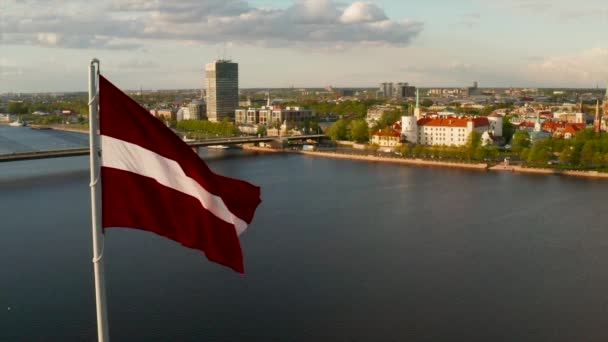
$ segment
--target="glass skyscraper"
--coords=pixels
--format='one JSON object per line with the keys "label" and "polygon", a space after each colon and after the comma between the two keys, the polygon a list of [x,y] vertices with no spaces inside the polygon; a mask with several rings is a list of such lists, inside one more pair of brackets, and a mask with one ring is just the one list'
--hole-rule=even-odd
{"label": "glass skyscraper", "polygon": [[207,116],[209,121],[219,122],[225,118],[234,119],[235,111],[238,107],[239,103],[238,86],[238,63],[234,63],[229,60],[217,60],[212,63],[207,64],[205,69],[207,89]]}

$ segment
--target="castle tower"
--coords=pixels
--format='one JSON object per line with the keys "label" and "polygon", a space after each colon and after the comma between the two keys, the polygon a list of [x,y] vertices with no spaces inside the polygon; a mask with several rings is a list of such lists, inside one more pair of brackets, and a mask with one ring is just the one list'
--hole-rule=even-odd
{"label": "castle tower", "polygon": [[418,131],[417,120],[415,116],[410,115],[408,116],[402,116],[401,120],[401,124],[402,130],[401,135],[402,139],[408,142],[413,143],[418,143]]}

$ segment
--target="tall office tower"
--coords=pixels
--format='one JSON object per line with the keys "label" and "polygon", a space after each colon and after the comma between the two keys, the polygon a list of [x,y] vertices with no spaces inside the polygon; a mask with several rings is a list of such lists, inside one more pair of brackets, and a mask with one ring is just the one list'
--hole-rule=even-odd
{"label": "tall office tower", "polygon": [[383,97],[388,98],[389,98],[393,96],[393,83],[387,82],[383,83],[381,83],[380,88],[380,92],[381,92]]}
{"label": "tall office tower", "polygon": [[207,99],[207,117],[209,121],[219,122],[226,118],[234,119],[235,111],[239,106],[238,83],[238,64],[234,63],[229,60],[217,60],[206,65]]}

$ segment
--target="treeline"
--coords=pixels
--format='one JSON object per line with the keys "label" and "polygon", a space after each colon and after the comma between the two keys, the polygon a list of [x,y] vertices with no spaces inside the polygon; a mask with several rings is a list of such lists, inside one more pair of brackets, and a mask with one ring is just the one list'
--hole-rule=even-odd
{"label": "treeline", "polygon": [[236,136],[240,135],[240,131],[237,127],[228,122],[214,122],[199,120],[181,120],[183,121],[178,121],[175,125],[178,130],[184,131],[196,136],[205,137],[209,137],[218,136],[223,137]]}
{"label": "treeline", "polygon": [[37,111],[49,113],[65,110],[70,110],[78,114],[88,114],[88,102],[84,99],[76,99],[72,100],[62,100],[50,102],[34,101],[27,101],[18,102],[12,101],[7,104],[5,109],[8,114],[29,114]]}
{"label": "treeline", "polygon": [[317,116],[322,116],[332,114],[347,116],[351,115],[358,118],[362,118],[366,116],[369,107],[382,103],[381,101],[374,100],[352,101],[345,101],[337,104],[332,102],[318,101],[309,100],[307,101],[303,101],[296,103],[290,103],[287,105],[298,106],[314,110]]}
{"label": "treeline", "polygon": [[363,143],[369,141],[370,135],[370,131],[366,121],[362,119],[356,119],[352,120],[344,119],[340,119],[333,124],[327,129],[325,133],[333,140],[338,141],[346,141],[344,140],[353,141],[359,143]]}
{"label": "treeline", "polygon": [[[573,139],[549,138],[535,142],[532,146],[528,145],[521,148],[520,157],[524,160],[533,165],[540,165],[544,166],[550,163],[554,165],[554,167],[576,169],[608,169],[608,134],[596,135],[592,129],[586,129],[579,131]],[[527,135],[526,131],[522,133],[517,132],[514,137],[514,142],[518,135]]]}
{"label": "treeline", "polygon": [[511,156],[512,154],[503,152],[496,146],[481,146],[481,133],[474,131],[468,136],[466,145],[462,146],[435,146],[416,144],[417,145],[405,143],[397,148],[395,151],[404,157],[413,158],[452,159],[462,161],[498,161],[507,156]]}
{"label": "treeline", "polygon": [[364,143],[369,141],[373,133],[379,130],[385,130],[396,122],[400,122],[403,111],[395,110],[384,112],[380,119],[376,122],[370,128],[365,120],[361,118],[344,118],[337,121],[327,129],[326,134],[333,140],[347,140],[359,143]]}

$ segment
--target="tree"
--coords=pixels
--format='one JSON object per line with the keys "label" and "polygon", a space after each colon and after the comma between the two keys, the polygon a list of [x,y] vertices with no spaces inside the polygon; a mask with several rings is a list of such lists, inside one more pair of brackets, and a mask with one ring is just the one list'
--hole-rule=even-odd
{"label": "tree", "polygon": [[401,156],[406,157],[410,156],[412,150],[409,144],[405,143],[398,147],[397,148],[397,152],[401,153]]}
{"label": "tree", "polygon": [[511,148],[513,152],[517,152],[517,153],[521,152],[524,148],[528,148],[530,145],[530,137],[527,131],[526,131],[521,130],[516,132],[513,136],[512,141]]}
{"label": "tree", "polygon": [[467,138],[467,142],[466,145],[468,148],[475,149],[481,144],[481,133],[480,133],[476,131],[472,131]]}
{"label": "tree", "polygon": [[365,120],[360,119],[351,121],[349,126],[351,139],[356,142],[359,143],[367,142],[369,139],[369,129],[367,124]]}
{"label": "tree", "polygon": [[481,135],[480,133],[476,131],[472,131],[467,138],[467,142],[465,146],[465,150],[466,158],[469,159],[473,159],[475,156],[476,151],[479,146],[480,148],[481,142]]}
{"label": "tree", "polygon": [[428,107],[427,108],[432,106],[433,105],[433,101],[429,99],[425,99],[421,101],[420,105],[424,107]]}
{"label": "tree", "polygon": [[266,127],[263,125],[259,124],[257,128],[257,134],[261,136],[266,136],[267,132]]}
{"label": "tree", "polygon": [[24,102],[20,101],[12,101],[10,102],[9,102],[6,109],[9,114],[24,114],[28,113],[28,107]]}
{"label": "tree", "polygon": [[510,142],[515,131],[515,127],[506,117],[503,119],[502,130],[503,136],[505,140],[506,143]]}
{"label": "tree", "polygon": [[593,159],[594,155],[595,145],[594,141],[590,140],[590,141],[585,142],[581,151],[579,164],[583,167],[589,167],[593,166]]}
{"label": "tree", "polygon": [[319,128],[320,130],[320,127],[317,121],[312,121],[310,124],[310,128],[311,132],[315,134],[320,133]]}
{"label": "tree", "polygon": [[333,140],[346,140],[348,131],[347,129],[347,125],[344,119],[340,119],[330,126],[327,131],[327,135]]}
{"label": "tree", "polygon": [[402,112],[398,110],[393,110],[395,111],[388,111],[384,112],[379,120],[375,126],[375,130],[385,128],[385,127],[393,125],[395,122],[399,121],[402,115]]}
{"label": "tree", "polygon": [[546,145],[540,142],[535,144],[534,145],[530,151],[527,158],[528,162],[532,163],[536,163],[545,164],[551,159],[551,155]]}
{"label": "tree", "polygon": [[572,164],[572,160],[573,150],[571,147],[566,147],[568,148],[563,149],[559,156],[559,161],[563,164],[567,164],[565,165]]}
{"label": "tree", "polygon": [[473,155],[475,160],[483,160],[488,157],[487,156],[488,152],[486,148],[481,146],[479,146],[474,150],[474,154]]}

